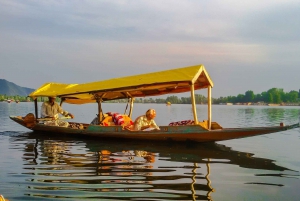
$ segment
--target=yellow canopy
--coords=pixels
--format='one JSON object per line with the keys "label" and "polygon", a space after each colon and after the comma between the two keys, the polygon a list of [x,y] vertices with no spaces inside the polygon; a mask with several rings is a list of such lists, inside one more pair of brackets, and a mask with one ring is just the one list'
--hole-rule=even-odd
{"label": "yellow canopy", "polygon": [[41,96],[58,96],[68,103],[78,104],[96,102],[96,98],[100,98],[103,101],[127,98],[136,97],[142,97],[162,95],[167,94],[187,92],[191,90],[191,84],[194,84],[194,90],[210,87],[209,86],[213,87],[213,83],[203,65],[196,65],[198,66],[193,66],[168,70],[125,77],[117,78],[101,81],[93,82],[82,84],[72,84],[50,83],[46,83],[29,95],[30,97],[35,98]]}

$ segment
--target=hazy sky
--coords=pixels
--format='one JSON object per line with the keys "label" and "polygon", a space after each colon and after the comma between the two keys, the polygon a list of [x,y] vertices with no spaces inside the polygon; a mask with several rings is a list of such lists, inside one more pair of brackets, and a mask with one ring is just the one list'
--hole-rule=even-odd
{"label": "hazy sky", "polygon": [[243,94],[248,90],[253,90],[255,94],[260,93],[274,87],[283,88],[285,92],[300,89],[300,26],[300,0],[256,0],[248,1],[226,0],[166,0],[162,1],[126,0],[26,0],[0,0],[0,77],[24,87],[37,88],[45,82],[82,83],[100,80],[200,64],[204,64],[215,85],[211,92],[213,97]]}

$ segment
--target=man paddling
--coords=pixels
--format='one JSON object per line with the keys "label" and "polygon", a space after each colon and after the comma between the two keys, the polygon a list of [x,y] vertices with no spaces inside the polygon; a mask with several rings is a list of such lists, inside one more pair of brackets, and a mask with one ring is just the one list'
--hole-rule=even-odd
{"label": "man paddling", "polygon": [[59,104],[55,102],[56,98],[57,97],[51,96],[53,97],[48,97],[49,100],[43,103],[41,107],[41,117],[44,118],[50,118],[53,120],[44,122],[44,124],[49,125],[57,126],[68,127],[68,122],[64,121],[58,120],[59,116],[59,114],[61,114],[66,117],[71,116],[69,117],[74,118],[74,115],[62,109],[62,108]]}

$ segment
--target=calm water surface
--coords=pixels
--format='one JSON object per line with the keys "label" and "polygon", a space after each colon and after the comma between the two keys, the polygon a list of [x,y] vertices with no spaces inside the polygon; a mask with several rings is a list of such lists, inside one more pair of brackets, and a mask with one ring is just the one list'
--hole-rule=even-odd
{"label": "calm water surface", "polygon": [[[32,132],[10,120],[9,115],[24,115],[34,111],[33,103],[12,103],[0,102],[0,194],[10,200],[181,200],[294,200],[299,200],[300,192],[300,133],[299,129],[248,138],[211,143],[198,143],[194,144],[132,141],[76,138]],[[299,107],[230,106],[213,106],[213,120],[217,122],[224,127],[236,127],[277,125],[281,122],[292,124],[299,121]],[[133,111],[133,118],[137,117],[148,109],[153,108],[157,110],[157,116],[156,121],[158,125],[165,125],[172,121],[192,119],[192,113],[190,105],[136,104]],[[97,106],[93,104],[77,106],[64,104],[64,108],[74,114],[76,121],[88,123],[96,116]],[[122,104],[104,104],[104,113],[109,111],[123,113],[126,105]],[[199,104],[197,111],[199,120],[207,119],[207,107]]]}

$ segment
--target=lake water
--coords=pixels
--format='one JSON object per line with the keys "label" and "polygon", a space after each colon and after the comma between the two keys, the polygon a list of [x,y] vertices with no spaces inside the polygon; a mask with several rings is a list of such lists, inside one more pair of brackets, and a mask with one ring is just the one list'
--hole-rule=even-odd
{"label": "lake water", "polygon": [[[242,200],[271,200],[300,200],[300,133],[299,128],[283,132],[241,139],[231,140],[214,143],[197,143],[193,144],[179,143],[132,141],[76,138],[32,132],[10,120],[9,116],[25,115],[34,111],[34,103],[12,103],[0,102],[0,194],[11,201],[16,200],[144,200],[219,200],[223,201]],[[282,122],[289,124],[297,123],[299,119],[299,107],[237,106],[230,106],[212,105],[212,119],[224,127],[241,127],[278,125]],[[192,119],[192,110],[190,105],[135,104],[133,111],[133,119],[142,114],[149,108],[154,108],[157,112],[156,121],[158,125],[165,125],[172,121]],[[80,122],[89,123],[96,115],[97,108],[96,104],[90,104],[78,106],[65,104],[64,108],[75,115],[75,120]],[[103,104],[104,112],[109,111],[123,113],[127,104]],[[207,119],[207,107],[203,105],[197,105],[198,120]]]}

